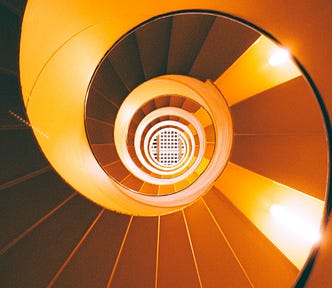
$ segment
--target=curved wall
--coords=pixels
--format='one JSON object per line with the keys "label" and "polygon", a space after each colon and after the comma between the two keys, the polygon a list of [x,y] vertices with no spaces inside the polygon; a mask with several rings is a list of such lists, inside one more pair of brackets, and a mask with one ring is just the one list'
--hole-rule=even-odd
{"label": "curved wall", "polygon": [[[92,74],[99,61],[108,49],[120,36],[140,23],[156,15],[184,9],[208,9],[215,10],[245,19],[268,32],[290,50],[311,77],[320,93],[328,111],[332,111],[330,76],[331,51],[332,45],[331,31],[332,5],[329,1],[317,1],[313,3],[303,3],[299,4],[280,1],[260,1],[259,5],[251,5],[246,1],[228,2],[212,1],[206,3],[199,1],[181,2],[173,4],[166,1],[145,4],[140,2],[113,3],[103,2],[97,9],[93,2],[78,6],[80,1],[68,3],[64,1],[59,1],[51,8],[43,1],[29,1],[27,9],[33,13],[25,17],[22,38],[20,63],[22,71],[21,80],[25,103],[29,114],[29,105],[35,101],[41,103],[42,97],[37,99],[36,95],[41,95],[46,87],[53,87],[54,94],[65,97],[64,91],[80,97],[85,95]],[[318,255],[313,272],[309,279],[308,287],[316,287],[315,283],[321,283],[322,286],[332,282],[325,265],[331,264],[330,250],[325,247],[331,247],[330,238],[331,225],[329,225],[322,250]],[[65,121],[75,126],[67,125],[68,130],[60,132],[65,135],[74,128],[79,133],[78,138],[83,136],[84,127],[69,117]],[[59,66],[66,67],[66,75],[58,75],[56,83],[51,81],[57,73]],[[43,119],[29,119],[47,127],[36,127],[45,131],[51,123],[45,123]],[[47,105],[61,105],[63,99],[54,97],[54,102]],[[71,154],[80,157],[80,151],[67,151]],[[54,119],[58,118],[55,111],[44,111],[48,115],[54,112]],[[47,20],[50,25],[44,26],[39,24]],[[38,141],[46,141],[43,137],[37,135]],[[86,151],[86,145],[82,144],[81,151]],[[112,37],[105,39],[111,30]],[[81,53],[71,54],[70,51],[80,51]],[[92,42],[95,45],[92,50],[89,46]],[[74,86],[77,78],[80,85]],[[74,96],[71,105],[76,105]],[[83,160],[86,164],[91,158]],[[25,29],[27,22],[30,29]],[[54,148],[52,153],[57,153]],[[123,199],[124,204],[128,199]],[[59,132],[55,127],[55,133]],[[78,178],[82,177],[81,173]]]}

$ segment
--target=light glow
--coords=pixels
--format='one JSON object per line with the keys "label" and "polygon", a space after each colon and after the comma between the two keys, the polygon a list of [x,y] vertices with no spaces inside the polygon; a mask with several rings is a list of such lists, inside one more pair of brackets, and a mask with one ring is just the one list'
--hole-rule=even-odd
{"label": "light glow", "polygon": [[306,241],[314,244],[320,240],[321,236],[319,232],[318,227],[316,227],[305,218],[309,217],[305,214],[305,211],[297,211],[291,210],[291,208],[280,205],[275,204],[270,207],[270,212],[273,218],[284,228],[285,232],[292,234],[296,237],[300,238],[300,240]]}
{"label": "light glow", "polygon": [[[216,86],[221,90],[229,105],[232,106],[251,97],[288,81],[301,75],[301,72],[289,56],[289,51],[282,49],[277,43],[262,35],[258,40],[249,47],[225,72],[221,74],[215,82]],[[241,82],[241,86],[237,84]]]}
{"label": "light glow", "polygon": [[233,163],[229,162],[221,176],[216,182],[215,185],[267,238],[300,270],[305,263],[314,243],[320,239],[319,229],[324,209],[324,201],[310,196],[302,192],[281,184],[247,169]]}
{"label": "light glow", "polygon": [[276,67],[274,66],[279,66],[290,61],[290,55],[289,51],[285,49],[280,48],[276,50],[275,50],[271,56],[270,57],[268,61],[271,66]]}

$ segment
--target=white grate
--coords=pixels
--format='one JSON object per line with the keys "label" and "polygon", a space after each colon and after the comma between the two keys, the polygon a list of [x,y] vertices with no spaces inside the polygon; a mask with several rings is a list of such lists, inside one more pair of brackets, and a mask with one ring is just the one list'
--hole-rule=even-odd
{"label": "white grate", "polygon": [[186,151],[186,148],[181,138],[180,133],[178,130],[171,128],[164,128],[154,135],[151,142],[150,147],[150,154],[155,161],[162,166],[170,167],[176,165],[180,162]]}

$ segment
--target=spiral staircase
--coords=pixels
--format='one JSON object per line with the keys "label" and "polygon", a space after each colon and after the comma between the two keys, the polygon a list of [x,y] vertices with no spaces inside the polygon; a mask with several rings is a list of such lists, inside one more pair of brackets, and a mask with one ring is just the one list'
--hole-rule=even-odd
{"label": "spiral staircase", "polygon": [[[288,57],[281,63],[274,63],[271,57],[283,51],[281,45],[262,30],[243,20],[250,21],[278,35],[282,42],[293,44],[283,27],[293,27],[296,32],[306,30],[284,15],[286,8],[270,3],[286,21],[279,28],[278,18],[271,18],[272,26],[259,17],[271,7],[263,3],[253,8],[238,4],[229,5],[195,3],[146,5],[130,3],[133,9],[129,13],[125,4],[100,3],[100,7],[87,1],[60,1],[52,4],[27,1],[4,1],[0,3],[1,47],[0,63],[1,101],[0,121],[1,145],[0,206],[1,220],[0,251],[0,287],[317,287],[329,287],[332,281],[328,268],[332,261],[331,244],[329,177],[329,93],[327,61],[316,64],[307,54],[301,55],[293,42],[296,58]],[[323,10],[331,18],[332,7],[326,0],[307,8],[305,3],[294,17],[311,15],[312,24]],[[308,28],[304,34],[299,33],[299,43],[311,37],[319,37]],[[331,40],[326,40],[325,50],[332,47]]]}

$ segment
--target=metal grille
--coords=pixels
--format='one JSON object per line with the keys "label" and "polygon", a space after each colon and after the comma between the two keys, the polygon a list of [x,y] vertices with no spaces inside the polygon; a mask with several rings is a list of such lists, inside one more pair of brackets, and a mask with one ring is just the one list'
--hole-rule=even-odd
{"label": "metal grille", "polygon": [[179,163],[183,156],[186,148],[181,139],[180,134],[176,129],[169,128],[165,128],[160,131],[153,137],[151,142],[150,149],[150,154],[156,162],[163,166],[167,166],[168,167],[173,166]]}

